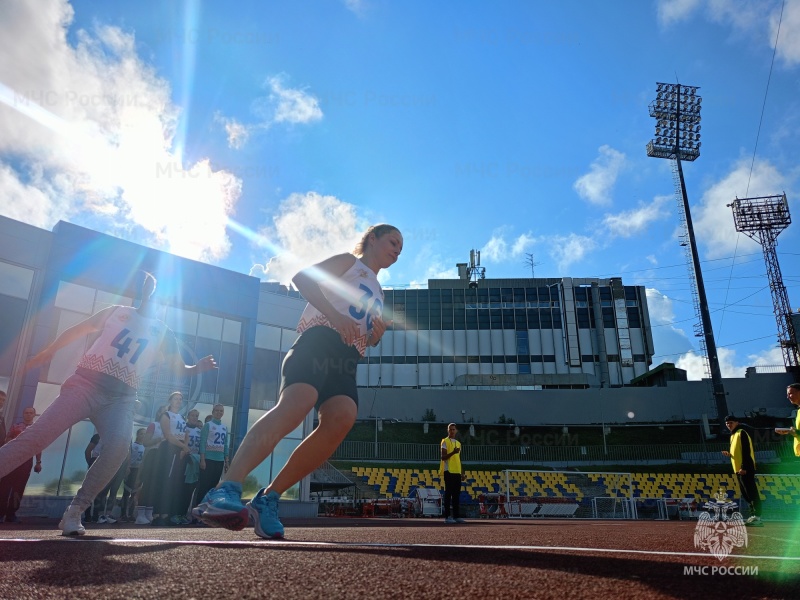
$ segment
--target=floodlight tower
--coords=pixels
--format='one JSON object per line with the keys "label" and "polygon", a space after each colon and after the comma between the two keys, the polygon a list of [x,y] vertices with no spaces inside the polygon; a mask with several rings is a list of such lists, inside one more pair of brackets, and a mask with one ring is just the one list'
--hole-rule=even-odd
{"label": "floodlight tower", "polygon": [[776,249],[778,235],[792,222],[785,193],[780,195],[740,199],[736,198],[731,205],[733,212],[735,227],[738,232],[742,232],[761,245],[765,260],[778,331],[778,339],[786,368],[797,377],[800,358],[795,328],[791,316],[791,310],[786,288],[783,282]]}
{"label": "floodlight tower", "polygon": [[685,249],[690,270],[690,284],[696,313],[700,320],[694,329],[704,352],[718,419],[721,429],[725,427],[723,420],[728,411],[713,331],[699,259],[682,168],[680,160],[695,161],[700,155],[700,112],[702,99],[697,93],[698,87],[657,82],[657,97],[649,106],[649,114],[656,119],[655,138],[647,144],[647,156],[671,159],[673,166],[673,178],[684,231],[681,244]]}

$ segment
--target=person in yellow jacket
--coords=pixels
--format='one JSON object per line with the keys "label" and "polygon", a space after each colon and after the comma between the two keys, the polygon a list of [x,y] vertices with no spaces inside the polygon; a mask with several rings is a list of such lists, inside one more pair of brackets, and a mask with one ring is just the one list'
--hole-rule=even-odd
{"label": "person in yellow jacket", "polygon": [[726,426],[731,433],[730,446],[730,451],[722,451],[723,456],[730,457],[734,473],[738,479],[742,497],[750,506],[750,516],[744,523],[749,526],[764,526],[761,517],[761,504],[760,497],[755,480],[756,467],[754,446],[748,433],[739,427],[739,419],[733,415],[728,415],[725,419]]}
{"label": "person in yellow jacket", "polygon": [[457,428],[455,423],[449,423],[448,428],[448,436],[441,441],[441,453],[440,474],[443,478],[444,484],[444,515],[446,524],[458,524],[466,522],[460,516],[460,500],[461,484],[466,478],[460,459],[461,444],[456,438]]}
{"label": "person in yellow jacket", "polygon": [[797,431],[800,431],[800,383],[792,383],[787,388],[787,399],[798,408],[795,419],[795,426],[788,428],[776,428],[775,432],[782,435],[791,435],[793,439],[794,455],[800,457],[800,436]]}

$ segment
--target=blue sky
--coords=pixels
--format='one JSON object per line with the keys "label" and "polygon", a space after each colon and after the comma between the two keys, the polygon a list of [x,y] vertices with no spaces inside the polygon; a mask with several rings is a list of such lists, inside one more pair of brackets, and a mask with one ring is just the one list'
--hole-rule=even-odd
{"label": "blue sky", "polygon": [[[795,212],[799,146],[800,0],[782,0],[452,1],[435,2],[362,0],[117,2],[7,0],[0,5],[0,214],[47,229],[61,219],[260,278],[287,282],[298,268],[350,248],[368,223],[391,222],[403,231],[406,245],[400,261],[381,277],[385,286],[424,285],[429,277],[456,277],[456,263],[468,261],[470,249],[480,249],[487,277],[622,277],[627,284],[646,285],[656,344],[655,362],[676,361],[696,379],[702,371],[692,327],[695,321],[669,161],[645,156],[656,123],[647,113],[659,81],[697,86],[703,98],[701,157],[683,165],[724,376],[743,376],[746,365],[783,363],[761,247],[735,231],[729,204],[733,199],[786,193]],[[790,300],[800,295],[798,228],[793,224],[779,236],[779,259]]]}

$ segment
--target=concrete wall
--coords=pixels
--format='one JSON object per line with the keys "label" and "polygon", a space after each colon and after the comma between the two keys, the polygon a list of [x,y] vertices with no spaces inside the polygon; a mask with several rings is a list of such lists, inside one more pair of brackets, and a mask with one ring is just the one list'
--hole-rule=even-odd
{"label": "concrete wall", "polygon": [[[665,422],[699,419],[704,413],[712,420],[715,411],[708,381],[683,382],[670,382],[667,387],[640,388],[636,387],[569,390],[508,391],[388,389],[360,388],[358,419],[376,417],[406,421],[420,421],[428,408],[434,411],[438,421],[462,423],[464,419],[486,424],[496,423],[501,414],[519,424],[534,425],[538,424],[549,425],[606,423]],[[789,374],[773,373],[723,380],[730,412],[743,416],[757,408],[766,408],[766,414],[788,418],[793,408],[786,398],[785,387],[793,381]]]}

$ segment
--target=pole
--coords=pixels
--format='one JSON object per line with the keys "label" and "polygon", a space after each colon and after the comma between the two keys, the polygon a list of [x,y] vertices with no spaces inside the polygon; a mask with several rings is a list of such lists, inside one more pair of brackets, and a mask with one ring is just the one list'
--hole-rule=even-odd
{"label": "pole", "polygon": [[701,321],[703,326],[703,333],[707,351],[712,382],[714,399],[720,428],[724,428],[724,418],[728,414],[728,410],[718,357],[709,310],[695,237],[683,173],[680,159],[676,147],[676,160],[689,241],[695,278],[698,292]]}
{"label": "pole", "polygon": [[693,227],[688,198],[680,157],[680,149],[681,115],[680,111],[681,101],[681,86],[678,84],[678,101],[676,105],[676,126],[674,150],[689,241],[695,278],[698,294],[703,332],[711,374],[713,392],[720,431],[725,428],[724,419],[728,412],[717,352],[710,315]]}

